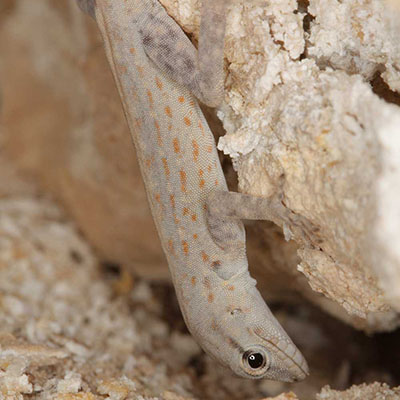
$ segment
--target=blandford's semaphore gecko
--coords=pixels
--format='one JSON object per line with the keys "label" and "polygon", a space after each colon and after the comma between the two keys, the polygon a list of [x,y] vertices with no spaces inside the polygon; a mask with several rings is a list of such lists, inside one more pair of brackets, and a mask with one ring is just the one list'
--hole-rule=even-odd
{"label": "blandford's semaphore gecko", "polygon": [[256,287],[256,282],[249,274],[245,243],[245,232],[241,219],[268,219],[285,211],[279,203],[274,206],[264,199],[229,191],[220,165],[213,136],[195,98],[211,106],[216,106],[221,102],[223,94],[223,54],[227,0],[203,0],[198,51],[157,0],[78,0],[79,5],[96,19],[104,41],[107,55],[117,84],[137,153],[153,216],[169,266],[173,282],[185,322],[193,336],[206,352],[241,376],[249,378],[266,378],[284,381],[300,381],[309,373],[306,361],[270,311]]}

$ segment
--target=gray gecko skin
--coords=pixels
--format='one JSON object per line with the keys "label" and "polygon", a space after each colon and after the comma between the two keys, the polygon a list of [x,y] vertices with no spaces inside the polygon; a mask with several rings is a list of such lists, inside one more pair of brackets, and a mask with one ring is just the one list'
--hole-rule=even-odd
{"label": "gray gecko skin", "polygon": [[204,0],[198,53],[190,41],[157,0],[79,0],[80,7],[95,17],[103,37],[106,51],[120,94],[137,153],[151,209],[167,259],[181,309],[188,328],[196,340],[207,353],[240,376],[248,378],[266,378],[289,382],[303,380],[309,372],[306,361],[266,305],[248,271],[244,228],[240,218],[271,218],[271,213],[279,213],[279,207],[273,208],[267,200],[229,192],[218,158],[215,142],[197,102],[192,94],[207,104],[214,106],[220,102],[223,94],[223,49],[227,0]]}

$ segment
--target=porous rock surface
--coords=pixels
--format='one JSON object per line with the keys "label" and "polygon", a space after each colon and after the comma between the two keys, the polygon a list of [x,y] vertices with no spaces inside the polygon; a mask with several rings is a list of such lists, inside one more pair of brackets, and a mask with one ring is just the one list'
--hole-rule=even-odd
{"label": "porous rock surface", "polygon": [[345,391],[340,392],[340,391],[333,390],[328,386],[323,388],[321,392],[316,396],[316,400],[356,400],[360,399],[365,400],[395,400],[400,399],[400,387],[390,389],[387,384],[374,383],[369,385],[364,384],[360,385],[355,385]]}
{"label": "porous rock surface", "polygon": [[[281,226],[286,237],[297,242],[299,259],[298,270],[304,274],[313,290],[323,294],[325,299],[311,293],[300,279],[296,279],[297,289],[305,296],[329,312],[359,328],[374,331],[394,329],[399,324],[400,296],[400,255],[397,243],[400,236],[400,156],[400,94],[399,8],[390,2],[354,0],[344,1],[312,0],[308,2],[285,1],[257,2],[236,2],[230,9],[226,49],[228,65],[227,91],[225,101],[218,113],[227,132],[219,141],[218,148],[231,156],[238,176],[240,190],[254,195],[279,198],[296,215],[292,225],[282,220],[273,221]],[[167,1],[170,12],[191,32],[198,23],[198,15],[191,12],[194,1]],[[302,224],[302,231],[296,230],[295,221]],[[341,309],[329,302],[327,298],[340,305]]]}

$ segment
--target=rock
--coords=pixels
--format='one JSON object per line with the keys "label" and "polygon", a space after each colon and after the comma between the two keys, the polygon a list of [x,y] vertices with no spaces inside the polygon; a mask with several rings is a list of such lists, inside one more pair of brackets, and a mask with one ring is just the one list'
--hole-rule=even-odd
{"label": "rock", "polygon": [[400,386],[392,389],[387,385],[388,384],[375,382],[370,384],[355,385],[345,391],[339,391],[333,390],[328,386],[324,387],[321,391],[316,397],[316,400],[356,400],[360,399],[367,400],[376,400],[380,399],[391,400],[396,400],[400,399]]}
{"label": "rock", "polygon": [[[285,3],[272,1],[269,5],[235,3],[230,10],[226,49],[229,69],[225,102],[218,113],[228,134],[219,140],[219,149],[230,155],[239,178],[239,189],[245,193],[281,199],[293,215],[292,222],[279,219],[273,222],[281,226],[286,238],[294,240],[298,247],[298,270],[304,274],[308,283],[295,276],[293,248],[288,250],[274,266],[284,278],[290,276],[289,290],[295,289],[310,300],[332,314],[358,328],[373,331],[391,330],[399,325],[400,258],[394,241],[400,237],[399,225],[400,211],[398,204],[400,181],[400,144],[397,133],[400,122],[400,96],[396,91],[400,82],[398,40],[400,29],[398,10],[379,1],[346,1],[340,2],[311,1],[308,7],[289,1]],[[198,14],[188,12],[190,1],[173,2],[166,0],[166,7],[191,33],[198,22]],[[257,247],[257,270],[265,271],[260,283],[272,278],[276,291],[285,290],[267,264],[270,260],[261,261],[263,253],[269,253],[265,245]],[[283,248],[282,243],[269,237],[268,247],[275,245]],[[317,296],[309,290],[308,285],[316,292],[321,293],[326,297]],[[269,226],[261,233],[266,237]],[[392,103],[388,104],[376,94]]]}
{"label": "rock", "polygon": [[288,392],[290,393],[285,393],[273,398],[271,397],[263,399],[264,400],[298,400],[298,397],[292,392]]}

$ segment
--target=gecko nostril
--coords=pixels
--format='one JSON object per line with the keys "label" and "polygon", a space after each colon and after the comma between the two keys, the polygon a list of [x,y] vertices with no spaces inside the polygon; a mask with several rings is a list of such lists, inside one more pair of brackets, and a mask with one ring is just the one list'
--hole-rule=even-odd
{"label": "gecko nostril", "polygon": [[230,314],[233,315],[235,315],[242,312],[243,311],[239,308],[235,308],[235,309],[230,310]]}

